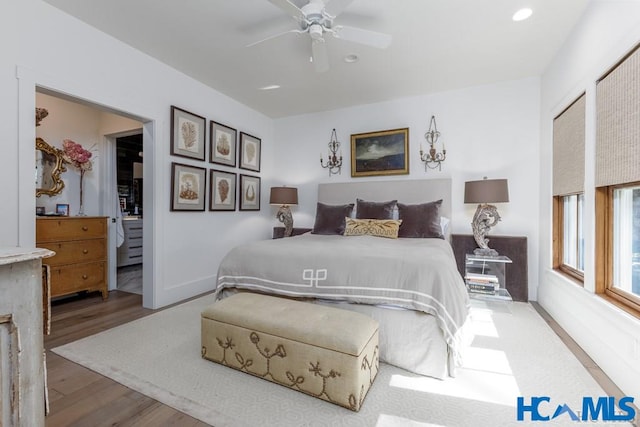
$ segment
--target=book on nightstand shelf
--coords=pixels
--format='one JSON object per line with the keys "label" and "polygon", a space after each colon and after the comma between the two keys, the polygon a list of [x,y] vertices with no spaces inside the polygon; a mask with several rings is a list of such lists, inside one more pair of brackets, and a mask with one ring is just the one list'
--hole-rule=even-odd
{"label": "book on nightstand shelf", "polygon": [[470,292],[483,293],[492,294],[496,291],[498,287],[492,284],[486,285],[488,284],[479,284],[467,282],[467,288],[468,288]]}
{"label": "book on nightstand shelf", "polygon": [[465,276],[465,282],[470,292],[489,294],[494,294],[499,288],[499,282],[497,276],[489,274],[467,273]]}

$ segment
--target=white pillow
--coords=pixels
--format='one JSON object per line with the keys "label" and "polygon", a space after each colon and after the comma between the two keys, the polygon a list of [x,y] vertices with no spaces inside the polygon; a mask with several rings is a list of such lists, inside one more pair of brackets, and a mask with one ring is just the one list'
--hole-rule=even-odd
{"label": "white pillow", "polygon": [[441,216],[440,225],[441,225],[442,233],[442,234],[446,236],[448,231],[448,228],[450,221],[447,217]]}

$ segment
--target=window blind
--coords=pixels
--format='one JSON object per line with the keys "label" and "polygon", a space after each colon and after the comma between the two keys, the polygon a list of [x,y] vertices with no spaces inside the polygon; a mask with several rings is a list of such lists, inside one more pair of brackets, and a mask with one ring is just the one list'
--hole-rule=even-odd
{"label": "window blind", "polygon": [[640,181],[640,49],[637,48],[597,83],[596,98],[596,171],[595,175],[596,187],[600,187],[625,183]]}
{"label": "window blind", "polygon": [[553,196],[559,196],[580,193],[584,191],[585,135],[585,94],[583,94],[558,116],[554,119],[553,126]]}

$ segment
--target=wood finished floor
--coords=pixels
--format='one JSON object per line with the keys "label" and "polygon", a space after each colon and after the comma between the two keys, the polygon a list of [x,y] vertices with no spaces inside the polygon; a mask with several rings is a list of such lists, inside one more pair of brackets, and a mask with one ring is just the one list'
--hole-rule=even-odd
{"label": "wood finished floor", "polygon": [[114,327],[153,313],[155,311],[142,308],[142,296],[126,292],[112,291],[105,303],[98,293],[52,305],[52,315],[51,334],[44,339],[47,361],[50,414],[46,417],[46,427],[69,426],[208,426],[202,422],[94,372],[57,355],[49,350],[56,347]]}
{"label": "wood finished floor", "polygon": [[[142,308],[142,296],[125,292],[111,291],[107,301],[103,302],[99,294],[85,296],[53,304],[51,332],[44,340],[47,360],[50,413],[46,419],[46,427],[69,426],[204,426],[208,425],[144,395],[130,389],[112,380],[57,355],[49,350],[59,346],[151,314],[156,311]],[[608,395],[620,397],[624,394],[619,389],[569,336],[535,301],[534,307],[602,387]]]}

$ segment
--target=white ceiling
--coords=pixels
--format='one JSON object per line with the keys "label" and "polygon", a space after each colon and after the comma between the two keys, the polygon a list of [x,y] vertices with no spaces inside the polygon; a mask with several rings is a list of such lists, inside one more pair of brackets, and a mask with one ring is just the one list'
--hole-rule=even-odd
{"label": "white ceiling", "polygon": [[[250,47],[246,45],[276,33],[296,28],[296,21],[266,0],[44,0],[49,3],[227,95],[273,118],[338,108],[540,75],[558,50],[579,18],[589,0],[356,0],[335,20],[336,24],[348,25],[391,34],[393,38],[390,48],[381,50],[326,36],[330,65],[329,72],[317,73],[310,62],[310,41],[307,34],[287,34]],[[533,16],[526,21],[514,22],[510,17],[521,7],[533,8]],[[358,54],[359,62],[347,63],[342,59],[349,54]],[[278,84],[280,89],[264,91],[261,87]],[[291,0],[300,7],[307,0]]]}

